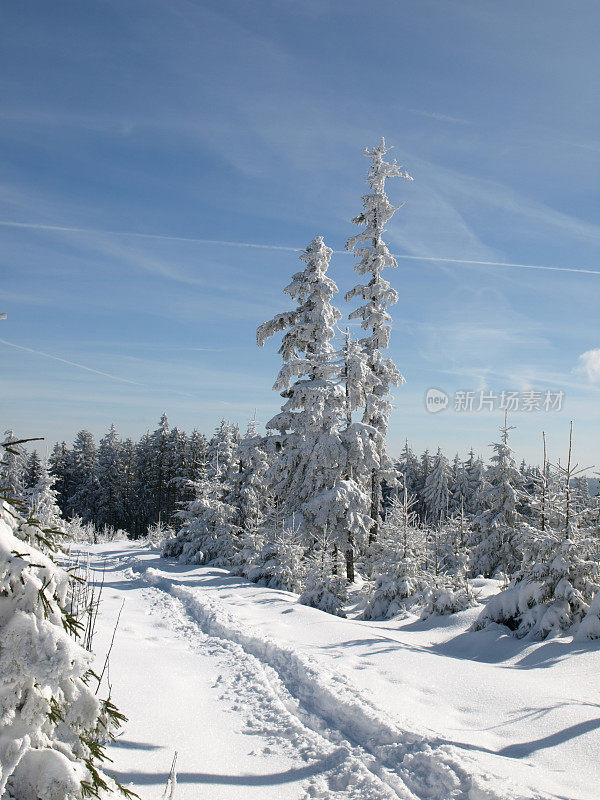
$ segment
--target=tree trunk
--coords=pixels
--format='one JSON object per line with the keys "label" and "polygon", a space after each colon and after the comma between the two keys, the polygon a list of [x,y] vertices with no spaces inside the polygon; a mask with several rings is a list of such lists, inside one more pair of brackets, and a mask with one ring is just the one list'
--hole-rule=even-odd
{"label": "tree trunk", "polygon": [[372,544],[377,538],[379,527],[380,505],[380,480],[377,473],[374,469],[372,473],[371,490],[371,517],[373,521],[369,536],[369,544]]}
{"label": "tree trunk", "polygon": [[348,582],[352,583],[355,579],[354,562],[354,551],[351,545],[345,553],[346,567],[346,575]]}

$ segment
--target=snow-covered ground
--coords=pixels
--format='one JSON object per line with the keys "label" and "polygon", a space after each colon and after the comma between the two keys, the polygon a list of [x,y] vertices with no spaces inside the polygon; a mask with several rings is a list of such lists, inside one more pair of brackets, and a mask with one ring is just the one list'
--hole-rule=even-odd
{"label": "snow-covered ground", "polygon": [[174,750],[178,750],[176,800],[251,798],[425,799],[558,798],[565,800],[598,800],[600,725],[598,680],[599,645],[580,646],[565,638],[536,644],[519,642],[498,631],[468,632],[477,608],[443,619],[368,622],[343,620],[297,604],[295,596],[251,584],[220,569],[176,566],[132,542],[116,542],[90,547],[96,568],[106,561],[105,590],[95,643],[101,665],[123,598],[124,605],[110,661],[111,696],[130,719],[110,754],[114,761],[110,770],[147,800],[161,798]]}

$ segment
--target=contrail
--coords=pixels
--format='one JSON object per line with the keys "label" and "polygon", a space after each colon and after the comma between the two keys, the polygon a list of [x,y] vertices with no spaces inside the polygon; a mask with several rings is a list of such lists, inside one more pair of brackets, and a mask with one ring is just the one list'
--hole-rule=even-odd
{"label": "contrail", "polygon": [[4,344],[19,350],[51,359],[93,373],[121,382],[141,386],[145,385],[135,381],[117,376],[82,365],[42,351],[37,350],[10,342],[4,339],[0,339],[0,343]]}
{"label": "contrail", "polygon": [[[4,344],[19,350],[40,356],[66,364],[116,381],[141,387],[147,389],[151,388],[150,384],[146,384],[133,380],[127,379],[86,366],[45,352],[23,346],[0,338],[0,343]],[[168,390],[170,394],[174,394],[194,399],[198,399],[196,395],[180,390]]]}
{"label": "contrail", "polygon": [[[147,233],[74,227],[22,222],[0,221],[0,226],[53,232],[93,234],[159,240],[173,241],[222,246],[293,252],[303,252],[304,248],[280,245],[221,240]],[[600,269],[573,266],[572,267],[480,260],[400,254],[393,254],[396,259],[471,265],[476,266],[493,266],[503,268],[511,268],[550,271],[596,275],[600,275]],[[347,254],[346,250],[333,250],[337,254]]]}

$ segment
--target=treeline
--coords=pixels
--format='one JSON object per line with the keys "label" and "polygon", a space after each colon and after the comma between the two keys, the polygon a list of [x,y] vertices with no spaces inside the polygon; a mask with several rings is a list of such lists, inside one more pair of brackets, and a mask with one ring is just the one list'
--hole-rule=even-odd
{"label": "treeline", "polygon": [[[145,535],[148,527],[159,521],[169,523],[183,502],[192,498],[194,492],[189,482],[195,480],[206,464],[227,460],[241,439],[238,428],[224,421],[210,439],[195,429],[189,435],[177,427],[170,428],[167,416],[163,414],[156,430],[147,433],[136,443],[130,438],[121,439],[113,425],[97,444],[89,430],[81,430],[70,447],[65,441],[55,444],[48,461],[63,518],[79,517],[85,522],[91,522],[99,529],[105,526],[126,531],[133,538]],[[38,453],[34,451],[27,457],[24,452],[12,467],[13,483],[18,494],[33,487],[39,478],[42,466]]]}

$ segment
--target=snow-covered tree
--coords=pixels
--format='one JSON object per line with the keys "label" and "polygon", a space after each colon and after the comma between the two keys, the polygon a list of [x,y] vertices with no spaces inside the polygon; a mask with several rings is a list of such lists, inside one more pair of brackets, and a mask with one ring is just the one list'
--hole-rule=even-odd
{"label": "snow-covered tree", "polygon": [[264,437],[259,435],[256,422],[252,420],[248,425],[246,434],[238,446],[235,454],[236,470],[230,473],[229,482],[228,502],[236,508],[238,525],[242,531],[257,529],[264,517],[269,496],[269,489],[267,475],[270,465]]}
{"label": "snow-covered tree", "polygon": [[391,410],[390,385],[397,385],[404,380],[392,359],[383,357],[382,352],[389,346],[391,317],[388,311],[390,306],[397,302],[398,295],[381,273],[384,268],[396,267],[397,263],[383,239],[386,224],[397,210],[388,200],[385,189],[386,179],[394,177],[413,179],[394,162],[386,162],[384,158],[388,150],[382,137],[380,144],[370,149],[366,148],[365,155],[372,161],[367,177],[370,191],[363,196],[363,211],[351,221],[362,228],[361,232],[349,238],[346,245],[347,250],[354,250],[358,260],[355,269],[360,275],[371,276],[367,283],[357,285],[345,295],[348,302],[358,296],[364,303],[350,314],[350,319],[360,319],[362,328],[369,333],[359,341],[367,356],[367,363],[377,380],[368,388],[363,421],[376,428],[381,435],[379,450],[380,469],[373,471],[371,488],[373,528],[371,534],[376,535],[380,511],[382,470],[390,470],[391,466],[385,448],[385,439]]}
{"label": "snow-covered tree", "polygon": [[480,629],[491,623],[500,623],[505,625],[519,637],[529,635],[539,638],[569,630],[574,631],[589,611],[594,595],[600,588],[600,565],[595,557],[596,543],[583,535],[547,529],[543,531],[524,525],[521,535],[524,547],[523,561],[507,589],[492,597],[476,622],[475,629]]}
{"label": "snow-covered tree", "polygon": [[224,500],[224,486],[216,476],[201,475],[193,484],[194,499],[183,504],[183,508],[175,516],[184,522],[175,537],[166,540],[163,550],[163,557],[177,558],[182,563],[211,564],[221,566],[229,566],[233,558],[239,538],[239,529],[234,523],[235,509]]}
{"label": "snow-covered tree", "polygon": [[84,429],[77,434],[72,451],[71,478],[72,486],[72,493],[67,502],[69,515],[80,515],[86,522],[93,520],[97,511],[98,489],[98,483],[96,474],[97,466],[97,451],[93,436],[90,432]]}
{"label": "snow-covered tree", "polygon": [[230,421],[223,419],[216,430],[208,445],[208,472],[209,476],[215,476],[220,479],[224,479],[231,468],[234,461],[238,443],[238,431],[236,426],[232,425]]}
{"label": "snow-covered tree", "polygon": [[40,524],[42,528],[53,528],[59,530],[65,530],[65,524],[58,503],[57,493],[54,487],[56,478],[49,473],[47,462],[40,462],[38,479],[34,486],[27,490],[26,503],[30,513]]}
{"label": "snow-covered tree", "polygon": [[42,463],[37,450],[33,450],[28,457],[26,463],[24,477],[24,485],[26,489],[30,489],[36,485],[42,473]]}
{"label": "snow-covered tree", "polygon": [[125,477],[122,458],[123,454],[122,443],[114,426],[113,424],[99,443],[96,474],[98,485],[94,523],[101,525],[108,525],[114,528],[121,527],[124,523],[124,481]]}
{"label": "snow-covered tree", "polygon": [[501,441],[491,445],[495,454],[491,457],[492,464],[486,474],[487,486],[482,495],[482,499],[486,507],[474,520],[474,547],[472,555],[472,571],[474,575],[482,574],[487,577],[492,577],[499,569],[506,575],[513,575],[521,563],[522,554],[519,532],[519,521],[516,506],[521,475],[512,456],[513,452],[508,443],[511,428],[506,423],[500,427]]}
{"label": "snow-covered tree", "polygon": [[465,468],[468,487],[464,508],[464,512],[469,515],[474,514],[478,514],[484,510],[483,505],[483,495],[485,491],[486,485],[484,474],[484,466],[481,458],[476,458],[472,448],[469,453],[469,457],[465,464]]}
{"label": "snow-covered tree", "polygon": [[449,471],[449,466],[446,458],[439,447],[437,453],[434,458],[423,489],[423,497],[427,511],[427,517],[430,524],[439,525],[447,515],[449,500],[449,489],[448,485]]}
{"label": "snow-covered tree", "polygon": [[[18,505],[12,499],[0,501],[0,672],[2,687],[0,694],[0,797],[17,800],[80,800],[93,797],[106,800],[118,785],[104,774],[99,765],[105,757],[103,741],[112,737],[116,725],[124,719],[110,701],[100,701],[88,686],[92,656],[76,642],[77,622],[65,609],[73,578],[57,564],[54,539],[50,530],[43,530],[40,523],[24,518]],[[134,796],[127,789],[121,789],[125,795]]]}
{"label": "snow-covered tree", "polygon": [[257,329],[257,343],[262,346],[268,337],[285,330],[280,349],[284,362],[274,387],[286,400],[281,412],[267,423],[267,428],[278,432],[275,438],[279,453],[269,474],[272,489],[287,516],[295,515],[307,546],[321,537],[326,527],[332,543],[346,554],[348,575],[353,580],[352,549],[364,540],[370,527],[369,500],[363,488],[365,474],[376,466],[380,434],[371,426],[353,424],[347,415],[350,401],[361,392],[353,383],[353,376],[360,372],[361,355],[350,348],[340,357],[333,348],[334,327],[341,314],[330,302],[338,287],[326,274],[332,252],[318,236],[308,246],[300,258],[306,265],[304,270],[295,274],[284,291],[297,301],[297,308],[277,315]]}
{"label": "snow-covered tree", "polygon": [[72,469],[73,461],[72,454],[64,441],[55,445],[49,458],[48,462],[51,473],[56,478],[55,488],[58,494],[58,502],[64,517],[67,516],[72,512],[69,506],[69,500],[73,493],[73,482]]}
{"label": "snow-covered tree", "polygon": [[344,605],[348,599],[346,582],[338,573],[338,566],[333,555],[334,549],[328,536],[327,529],[324,528],[318,540],[313,543],[308,556],[306,566],[306,576],[298,602],[303,605],[313,607],[338,616],[345,617]]}
{"label": "snow-covered tree", "polygon": [[2,444],[10,444],[9,448],[1,448],[1,455],[0,470],[2,477],[2,485],[0,489],[6,492],[12,497],[19,500],[24,499],[25,487],[25,475],[27,459],[27,455],[24,447],[19,441],[19,437],[11,430],[6,430]]}

